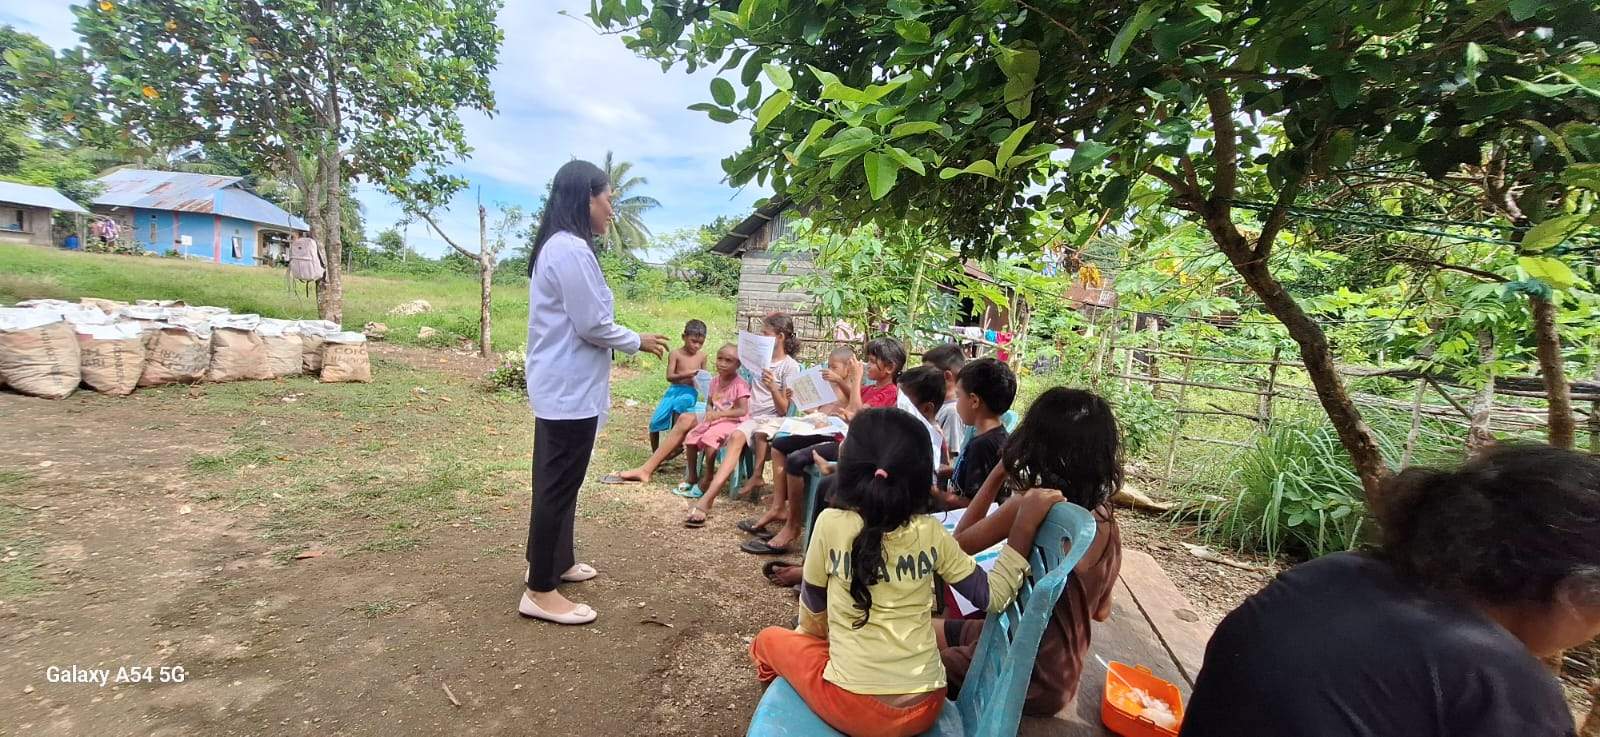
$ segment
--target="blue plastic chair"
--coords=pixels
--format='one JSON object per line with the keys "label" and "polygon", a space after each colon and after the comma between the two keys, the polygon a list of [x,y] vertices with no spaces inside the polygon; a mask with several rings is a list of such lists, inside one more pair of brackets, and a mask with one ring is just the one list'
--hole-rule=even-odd
{"label": "blue plastic chair", "polygon": [[[1026,690],[1043,632],[1072,571],[1093,542],[1097,524],[1089,511],[1068,502],[1056,504],[1038,531],[1030,556],[1034,575],[1025,581],[1016,601],[1000,614],[988,614],[978,646],[957,701],[947,701],[936,725],[927,735],[934,737],[1013,737],[1018,731]],[[815,715],[785,680],[778,678],[768,687],[755,711],[746,737],[843,737]]]}

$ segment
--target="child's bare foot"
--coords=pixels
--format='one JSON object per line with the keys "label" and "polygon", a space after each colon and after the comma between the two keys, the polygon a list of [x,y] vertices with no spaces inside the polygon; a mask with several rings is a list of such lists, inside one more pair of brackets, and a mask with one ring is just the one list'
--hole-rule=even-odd
{"label": "child's bare foot", "polygon": [[614,477],[625,482],[650,483],[652,475],[639,469],[632,469],[613,474]]}
{"label": "child's bare foot", "polygon": [[798,565],[774,562],[764,566],[764,571],[769,581],[778,586],[791,587],[798,585],[802,577],[802,567]]}
{"label": "child's bare foot", "polygon": [[767,486],[766,482],[760,477],[752,477],[741,486],[736,495],[742,497],[749,498],[756,494],[758,490],[762,489]]}
{"label": "child's bare foot", "polygon": [[696,529],[703,528],[706,523],[708,515],[706,511],[702,509],[697,505],[692,505],[683,524],[687,528]]}

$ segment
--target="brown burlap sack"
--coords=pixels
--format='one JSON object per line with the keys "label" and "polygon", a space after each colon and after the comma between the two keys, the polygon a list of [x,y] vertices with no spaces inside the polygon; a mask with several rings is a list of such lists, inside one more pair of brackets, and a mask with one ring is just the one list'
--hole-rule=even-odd
{"label": "brown burlap sack", "polygon": [[263,319],[256,332],[261,336],[265,345],[267,374],[272,378],[297,375],[302,373],[303,357],[303,338],[298,323],[294,321]]}
{"label": "brown burlap sack", "polygon": [[126,302],[119,302],[113,300],[89,297],[80,298],[80,305],[96,308],[104,312],[109,315],[114,314],[120,309],[129,306]]}
{"label": "brown burlap sack", "polygon": [[20,393],[51,399],[65,398],[75,391],[81,379],[79,350],[71,325],[60,318],[58,313],[20,309],[0,309],[0,379]]}
{"label": "brown burlap sack", "polygon": [[210,362],[204,378],[211,382],[224,382],[272,378],[267,367],[267,352],[263,339],[252,330],[227,327],[214,327],[212,332]]}
{"label": "brown burlap sack", "polygon": [[329,334],[340,332],[340,326],[330,321],[318,320],[304,320],[299,322],[302,340],[302,368],[307,373],[316,374],[320,372],[322,364],[323,337]]}
{"label": "brown burlap sack", "polygon": [[204,378],[210,362],[211,352],[209,332],[169,324],[145,333],[146,361],[137,386],[144,387],[158,386],[174,383],[192,383]]}
{"label": "brown burlap sack", "polygon": [[76,338],[79,346],[82,382],[98,392],[119,396],[130,394],[137,386],[144,368],[145,352],[143,332],[138,325],[128,324],[111,325],[75,325]]}
{"label": "brown burlap sack", "polygon": [[361,333],[343,332],[328,335],[324,337],[320,378],[321,382],[371,382],[370,362],[365,337]]}

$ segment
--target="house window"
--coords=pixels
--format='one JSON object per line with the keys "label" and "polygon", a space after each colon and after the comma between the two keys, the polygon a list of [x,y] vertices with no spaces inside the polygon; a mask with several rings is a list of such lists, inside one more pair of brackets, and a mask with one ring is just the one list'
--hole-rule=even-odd
{"label": "house window", "polygon": [[3,221],[0,221],[0,228],[13,231],[25,231],[25,211],[19,208],[8,208],[0,212],[4,215]]}
{"label": "house window", "polygon": [[231,236],[231,248],[232,258],[239,259],[243,257],[242,244],[242,238],[237,235]]}

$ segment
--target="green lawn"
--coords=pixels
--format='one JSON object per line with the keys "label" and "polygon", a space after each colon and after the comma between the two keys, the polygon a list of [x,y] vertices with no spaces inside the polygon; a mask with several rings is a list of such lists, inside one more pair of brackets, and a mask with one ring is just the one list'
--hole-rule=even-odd
{"label": "green lawn", "polygon": [[[128,301],[139,299],[181,299],[193,305],[215,305],[276,318],[303,319],[317,317],[315,296],[306,296],[303,287],[290,291],[282,269],[220,265],[167,258],[90,254],[0,243],[0,304],[34,298],[75,299],[88,296]],[[419,327],[430,326],[443,333],[434,343],[453,344],[460,340],[477,342],[479,289],[476,277],[458,276],[406,278],[346,275],[344,325],[358,331],[366,322],[383,322],[390,327],[390,340],[414,344]],[[618,320],[632,329],[678,336],[686,319],[699,318],[711,325],[714,340],[731,337],[733,304],[724,298],[694,296],[633,301],[618,299]],[[524,342],[527,316],[526,285],[497,283],[493,303],[495,349],[514,350]],[[429,313],[408,317],[386,315],[394,306],[415,299],[426,299],[434,309]]]}

